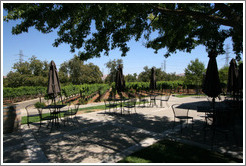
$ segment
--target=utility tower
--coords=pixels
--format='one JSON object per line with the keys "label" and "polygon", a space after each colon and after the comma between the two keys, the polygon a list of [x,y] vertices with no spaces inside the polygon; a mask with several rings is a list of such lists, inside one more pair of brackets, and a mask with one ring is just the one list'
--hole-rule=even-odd
{"label": "utility tower", "polygon": [[164,71],[166,74],[166,60],[164,60]]}
{"label": "utility tower", "polygon": [[23,61],[23,57],[24,57],[22,49],[21,51],[20,49],[19,54],[16,55],[19,56],[19,60],[18,58],[19,63],[22,63]]}
{"label": "utility tower", "polygon": [[166,71],[166,60],[164,60],[164,63],[161,63],[161,67],[165,73]]}
{"label": "utility tower", "polygon": [[226,48],[226,54],[225,52],[226,56],[226,57],[222,59],[225,59],[225,66],[229,66],[229,62],[230,56],[229,57],[230,53],[230,50],[229,52],[230,47],[227,43]]}

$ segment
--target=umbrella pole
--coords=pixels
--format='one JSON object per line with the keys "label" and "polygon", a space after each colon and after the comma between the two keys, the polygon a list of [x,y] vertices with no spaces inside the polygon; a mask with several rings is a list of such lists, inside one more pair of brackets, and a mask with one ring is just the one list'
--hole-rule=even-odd
{"label": "umbrella pole", "polygon": [[212,100],[212,104],[213,116],[212,114],[213,118],[212,123],[214,125],[216,117],[214,116],[217,116],[215,110],[215,98],[214,96]]}
{"label": "umbrella pole", "polygon": [[53,95],[54,105],[56,105],[56,102],[54,94]]}
{"label": "umbrella pole", "polygon": [[215,105],[215,97],[213,97],[212,102],[212,108],[214,111]]}

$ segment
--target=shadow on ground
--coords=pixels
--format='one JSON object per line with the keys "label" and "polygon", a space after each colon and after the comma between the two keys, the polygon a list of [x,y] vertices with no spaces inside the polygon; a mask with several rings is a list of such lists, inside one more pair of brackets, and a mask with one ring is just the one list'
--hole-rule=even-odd
{"label": "shadow on ground", "polygon": [[[179,122],[173,123],[173,119],[165,116],[147,116],[140,113],[123,115],[116,113],[105,113],[101,111],[92,113],[97,115],[92,118],[86,116],[78,116],[76,121],[71,122],[64,125],[60,123],[60,127],[53,127],[52,133],[44,124],[39,132],[37,132],[38,124],[31,125],[31,129],[33,130],[33,134],[46,156],[50,163],[78,163],[82,162],[87,163],[91,163],[104,161],[111,157],[128,149],[137,144],[144,139],[155,136],[160,136],[165,131],[172,130],[173,126],[179,125]],[[194,120],[193,129],[189,126],[184,126],[182,133],[179,131],[167,135],[168,138],[178,138],[211,146],[212,129],[208,128],[204,129],[204,120]],[[222,149],[228,152],[230,151],[243,152],[243,131],[242,120],[239,116],[235,138],[234,133],[229,133],[228,139],[223,135],[215,133],[214,147]],[[4,162],[29,162],[28,158],[25,155],[25,159],[18,158],[22,153],[10,148],[13,147],[10,142],[17,142],[14,140],[21,140],[21,135],[10,137],[4,138]],[[196,109],[195,106],[205,104],[202,102],[200,103],[190,103],[182,106]],[[25,151],[25,144],[18,149]],[[103,121],[99,119],[107,119]]]}

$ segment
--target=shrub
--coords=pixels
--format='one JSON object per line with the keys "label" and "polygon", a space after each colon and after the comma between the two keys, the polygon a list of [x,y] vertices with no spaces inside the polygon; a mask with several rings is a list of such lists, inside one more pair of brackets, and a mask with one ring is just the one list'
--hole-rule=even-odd
{"label": "shrub", "polygon": [[46,104],[42,102],[39,102],[35,103],[34,107],[35,105],[35,108],[42,108],[46,106]]}

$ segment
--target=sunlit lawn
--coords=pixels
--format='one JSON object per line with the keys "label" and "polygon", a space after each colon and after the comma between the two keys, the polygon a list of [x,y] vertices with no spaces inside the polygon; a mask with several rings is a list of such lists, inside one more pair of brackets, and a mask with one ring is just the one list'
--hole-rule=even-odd
{"label": "sunlit lawn", "polygon": [[198,97],[207,96],[204,94],[198,94],[200,95],[194,94],[175,94],[175,97],[183,98],[184,97]]}
{"label": "sunlit lawn", "polygon": [[121,163],[229,163],[242,162],[244,161],[238,159],[232,158],[228,156],[200,148],[193,146],[173,141],[166,140],[162,140],[148,147],[134,153],[123,159],[118,162]]}

